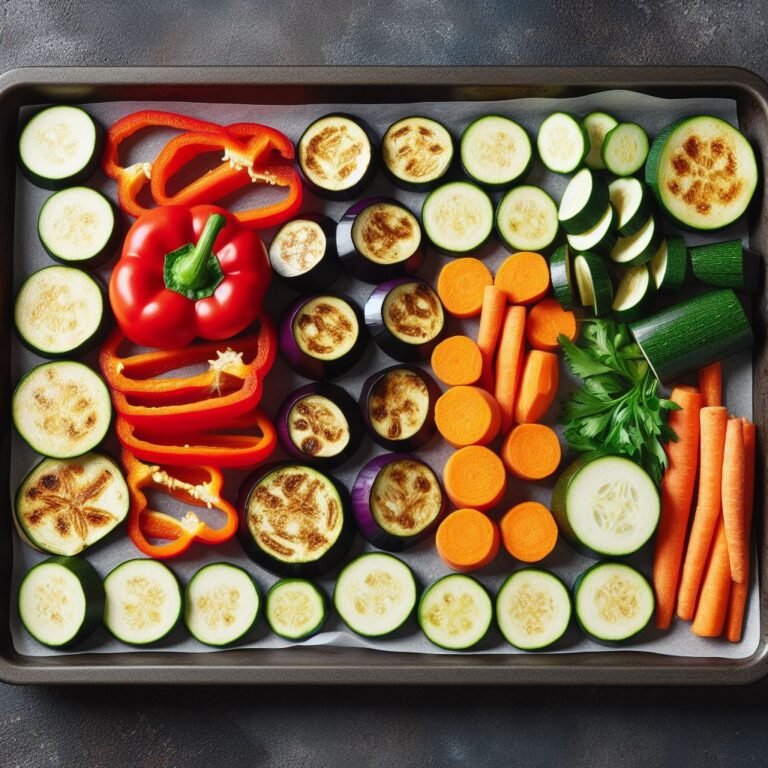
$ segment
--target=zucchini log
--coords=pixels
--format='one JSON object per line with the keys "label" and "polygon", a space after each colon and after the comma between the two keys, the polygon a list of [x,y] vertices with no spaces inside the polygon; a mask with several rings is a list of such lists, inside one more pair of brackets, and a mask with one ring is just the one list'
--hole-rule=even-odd
{"label": "zucchini log", "polygon": [[737,239],[723,242],[705,244],[691,247],[689,251],[692,271],[695,277],[703,283],[717,287],[731,288],[741,291],[753,291],[757,289],[757,281],[759,273],[759,256],[748,249],[744,249],[741,240]]}

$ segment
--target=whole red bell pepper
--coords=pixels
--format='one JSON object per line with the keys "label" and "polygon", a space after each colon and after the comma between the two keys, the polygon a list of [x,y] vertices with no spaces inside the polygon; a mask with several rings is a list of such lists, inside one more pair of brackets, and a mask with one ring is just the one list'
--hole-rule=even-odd
{"label": "whole red bell pepper", "polygon": [[116,319],[123,333],[136,344],[149,347],[172,348],[184,346],[197,337],[212,340],[226,339],[245,329],[259,314],[263,297],[270,282],[271,270],[263,242],[253,230],[241,225],[227,210],[211,205],[189,207],[171,206],[152,209],[138,218],[126,236],[121,257],[112,272],[109,290],[110,302]]}

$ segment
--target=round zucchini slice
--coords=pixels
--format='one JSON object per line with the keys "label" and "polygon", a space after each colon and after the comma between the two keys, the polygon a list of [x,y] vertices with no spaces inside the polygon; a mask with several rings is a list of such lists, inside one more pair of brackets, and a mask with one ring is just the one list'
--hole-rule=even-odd
{"label": "round zucchini slice", "polygon": [[558,229],[557,207],[551,197],[543,190],[534,186],[524,185],[515,188],[506,193],[496,209],[495,221],[497,233],[505,246],[511,251],[528,251],[539,252],[550,246],[557,237]]}
{"label": "round zucchini slice", "polygon": [[610,202],[616,213],[616,225],[618,233],[621,237],[627,237],[634,234],[643,227],[651,216],[648,187],[636,178],[620,178],[613,181],[609,186],[609,194]]}
{"label": "round zucchini slice", "polygon": [[613,262],[625,266],[639,266],[651,260],[656,253],[663,238],[662,229],[655,217],[650,216],[643,226],[633,235],[619,238],[615,243],[610,252],[610,257]]}
{"label": "round zucchini slice", "polygon": [[540,126],[537,137],[537,147],[540,158],[548,170],[557,173],[570,173],[576,170],[582,163],[589,152],[590,142],[587,132],[573,115],[561,112],[556,112],[546,118]]}
{"label": "round zucchini slice", "polygon": [[591,228],[581,233],[567,235],[567,241],[572,250],[576,252],[589,252],[599,254],[608,254],[614,246],[617,238],[615,226],[616,217],[613,207],[608,204],[598,222]]}
{"label": "round zucchini slice", "polygon": [[613,116],[603,112],[593,112],[586,116],[582,123],[582,127],[586,131],[589,138],[589,151],[584,161],[588,168],[599,170],[605,167],[601,156],[601,152],[604,139],[607,133],[619,123]]}
{"label": "round zucchini slice", "polygon": [[461,137],[460,144],[461,164],[466,175],[474,181],[490,189],[500,189],[524,178],[530,168],[533,155],[531,142],[525,130],[517,123],[509,118],[498,115],[486,115],[475,120],[467,126]]}
{"label": "round zucchini slice", "polygon": [[558,219],[565,232],[569,234],[579,234],[594,227],[602,217],[609,202],[609,193],[608,186],[603,179],[588,168],[583,168],[573,176],[566,187],[558,209]]}
{"label": "round zucchini slice", "polygon": [[422,221],[425,232],[432,244],[439,250],[449,254],[462,254],[477,250],[488,240],[493,229],[494,215],[492,201],[486,192],[479,187],[468,182],[458,181],[444,184],[428,194],[424,201],[422,209]]}
{"label": "round zucchini slice", "polygon": [[286,639],[297,641],[305,640],[320,632],[328,616],[328,600],[324,592],[310,580],[294,578],[279,580],[269,590],[266,597],[266,618],[270,627],[275,634]]}

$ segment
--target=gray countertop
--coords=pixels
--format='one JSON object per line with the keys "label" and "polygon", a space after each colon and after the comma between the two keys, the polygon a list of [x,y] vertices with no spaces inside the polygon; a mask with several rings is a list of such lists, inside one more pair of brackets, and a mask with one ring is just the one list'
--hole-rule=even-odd
{"label": "gray countertop", "polygon": [[[511,689],[418,689],[78,688],[23,688],[0,685],[0,764],[3,768],[83,765],[122,768],[223,765],[229,768],[267,766],[497,766],[602,766],[765,765],[768,751],[768,683],[724,689],[515,688]],[[584,3],[432,0],[314,4],[293,0],[265,5],[247,0],[83,3],[70,0],[0,0],[0,71],[34,65],[499,64],[697,64],[742,66],[768,78],[768,6],[764,0],[710,0]]]}

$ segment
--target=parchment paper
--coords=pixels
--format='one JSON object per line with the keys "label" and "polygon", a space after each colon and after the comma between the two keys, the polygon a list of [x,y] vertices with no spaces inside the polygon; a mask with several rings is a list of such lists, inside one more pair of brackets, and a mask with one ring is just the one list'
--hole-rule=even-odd
{"label": "parchment paper", "polygon": [[[363,118],[381,135],[395,119],[421,113],[441,120],[457,138],[471,119],[492,112],[508,115],[522,124],[533,138],[542,119],[554,110],[566,110],[582,116],[598,109],[641,124],[652,137],[676,117],[702,112],[719,116],[736,124],[736,103],[725,99],[661,99],[625,90],[567,99],[528,99],[488,102],[268,106],[151,102],[115,102],[82,105],[105,126],[133,110],[148,108],[176,111],[224,123],[247,121],[267,123],[285,132],[295,143],[310,121],[330,111],[346,110]],[[689,625],[677,622],[669,632],[651,634],[628,649],[673,656],[741,658],[751,655],[759,644],[758,594],[753,582],[742,641],[735,645],[723,640],[705,640],[691,635]],[[49,193],[32,186],[18,171],[14,261],[14,284],[16,291],[27,274],[52,263],[38,241],[35,224],[38,211]],[[322,633],[303,643],[308,645],[361,646],[395,652],[450,653],[434,647],[422,634],[413,618],[394,638],[372,641],[355,636],[333,612]],[[185,555],[169,563],[183,584],[207,562],[227,560],[247,568],[264,593],[277,578],[248,560],[235,540],[217,548],[195,546]],[[11,630],[16,651],[26,655],[48,655],[52,652],[35,642],[20,626],[15,597],[22,576],[45,556],[22,543],[14,533],[14,562]],[[751,367],[749,354],[742,354],[725,364],[728,408],[736,414],[751,417]],[[84,554],[103,577],[120,562],[140,555],[121,528]],[[423,587],[449,571],[436,554],[432,538],[402,554]],[[274,416],[283,396],[305,382],[279,359],[266,382],[263,406]],[[595,562],[576,553],[561,540],[555,551],[540,564],[557,572],[570,586],[580,572]],[[363,381],[370,372],[394,363],[372,343],[362,362],[337,382],[357,398]],[[490,514],[497,519],[512,505],[528,498],[549,503],[553,481],[539,485],[510,480],[506,499]],[[14,432],[12,446],[11,495],[38,458]],[[493,564],[476,575],[495,593],[509,573],[522,566],[502,550]],[[153,158],[169,135],[159,131],[125,148],[122,159],[125,164]],[[350,488],[360,466],[383,450],[367,438],[355,457],[333,473]],[[366,194],[387,194],[399,199],[418,214],[424,194],[397,191],[380,172]],[[121,653],[129,649],[101,629],[73,652]],[[549,173],[537,161],[528,181],[544,187],[558,202],[568,178]],[[12,380],[42,361],[14,339],[12,353]],[[292,645],[270,633],[262,617],[245,647],[274,648]],[[179,629],[163,644],[164,651],[197,652],[210,650]],[[439,472],[452,450],[437,437],[419,453]],[[572,631],[558,652],[611,652]],[[266,304],[276,318],[294,294],[275,279]],[[373,287],[345,276],[333,287],[354,297],[362,306]],[[476,653],[517,653],[495,628]],[[307,195],[305,210],[323,210],[338,221],[350,203],[329,203]],[[432,282],[447,259],[430,250],[419,275]],[[480,254],[493,272],[508,254],[495,240]],[[475,333],[477,322],[450,319],[446,334]],[[651,553],[647,548],[629,561],[650,577]],[[743,238],[746,243],[747,227],[741,222],[718,234],[717,239]],[[93,183],[115,200],[115,184],[98,173]],[[228,496],[233,499],[243,473],[229,473]],[[689,246],[713,238],[687,232],[683,234]],[[243,205],[253,193],[224,201],[225,208]],[[349,557],[372,548],[357,538]],[[328,593],[332,594],[335,572],[319,581]],[[554,426],[560,404],[553,406],[546,422]],[[104,449],[115,456],[117,445],[112,437]],[[274,231],[262,233],[268,246]],[[677,233],[665,220],[667,234]],[[561,403],[569,388],[561,387]],[[279,449],[274,458],[284,458]]]}

